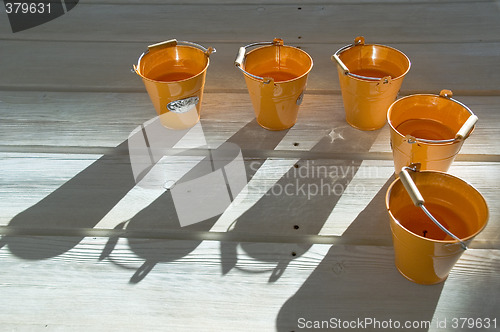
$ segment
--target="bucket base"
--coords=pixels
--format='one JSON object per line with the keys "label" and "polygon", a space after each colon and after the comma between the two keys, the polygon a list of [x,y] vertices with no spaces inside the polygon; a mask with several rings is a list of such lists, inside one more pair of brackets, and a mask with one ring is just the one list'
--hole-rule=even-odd
{"label": "bucket base", "polygon": [[200,115],[196,108],[184,114],[183,113],[181,117],[177,114],[169,112],[159,115],[160,122],[164,128],[175,130],[183,130],[191,128],[195,126],[200,120]]}
{"label": "bucket base", "polygon": [[276,128],[269,127],[264,125],[258,121],[256,122],[263,128],[267,130],[274,131],[280,131],[287,130],[291,128],[295,125],[295,123],[287,127],[279,128],[280,129]]}
{"label": "bucket base", "polygon": [[368,131],[374,131],[382,128],[385,126],[385,122],[384,125],[377,127],[370,128],[360,127],[355,125],[347,120],[347,118],[346,117],[346,122],[352,127],[359,130]]}
{"label": "bucket base", "polygon": [[422,285],[433,285],[441,283],[445,281],[448,277],[447,275],[445,278],[444,278],[435,282],[428,283],[424,283],[413,279],[404,274],[399,268],[399,267],[396,266],[396,267],[400,274],[408,280],[415,283]]}

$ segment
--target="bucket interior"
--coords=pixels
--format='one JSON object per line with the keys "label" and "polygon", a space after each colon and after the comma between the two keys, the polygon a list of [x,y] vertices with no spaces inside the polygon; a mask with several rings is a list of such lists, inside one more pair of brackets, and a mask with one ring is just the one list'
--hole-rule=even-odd
{"label": "bucket interior", "polygon": [[394,79],[404,76],[410,67],[410,61],[403,53],[395,49],[386,46],[378,45],[359,45],[348,48],[339,54],[339,58],[347,67],[351,73],[367,77],[380,78],[388,76]]}
{"label": "bucket interior", "polygon": [[312,59],[306,52],[290,46],[276,46],[267,46],[255,49],[249,52],[246,56],[244,65],[244,69],[251,74],[261,77],[272,77],[276,83],[296,79],[305,75],[311,70],[313,64]]}
{"label": "bucket interior", "polygon": [[169,47],[148,52],[141,57],[138,68],[139,74],[145,78],[156,81],[165,82],[172,82],[185,80],[202,73],[208,67],[208,58],[204,52],[199,49],[190,46],[180,45]]}
{"label": "bucket interior", "polygon": [[[414,181],[425,200],[425,206],[436,219],[450,231],[462,240],[466,240],[475,236],[485,227],[488,217],[488,208],[482,195],[469,184],[448,174],[435,172],[421,172],[411,175]],[[419,237],[441,241],[456,241],[437,227],[420,208],[415,206],[399,178],[390,189],[386,201],[389,211],[402,227]]]}
{"label": "bucket interior", "polygon": [[433,140],[438,140],[453,139],[458,131],[471,115],[469,111],[462,105],[446,98],[435,95],[413,95],[400,99],[391,105],[388,114],[389,122],[393,129],[403,136],[410,135],[417,138]]}

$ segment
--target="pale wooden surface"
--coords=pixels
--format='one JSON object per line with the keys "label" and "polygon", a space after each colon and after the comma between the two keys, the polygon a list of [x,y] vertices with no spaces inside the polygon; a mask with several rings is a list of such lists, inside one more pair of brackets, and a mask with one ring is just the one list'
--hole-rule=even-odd
{"label": "pale wooden surface", "polygon": [[[79,3],[72,11],[47,24],[13,35],[4,12],[0,11],[0,117],[0,323],[3,330],[37,330],[297,331],[300,316],[310,320],[372,318],[382,320],[432,321],[429,331],[436,331],[436,322],[457,317],[495,318],[500,326],[500,204],[500,150],[496,138],[499,134],[500,76],[500,4],[496,1],[378,1],[288,2],[191,1],[177,2],[124,0],[115,2],[95,0]],[[470,107],[480,118],[474,134],[466,141],[450,172],[470,182],[485,196],[490,208],[490,222],[455,266],[446,282],[435,286],[418,286],[401,277],[394,266],[392,243],[384,202],[385,191],[393,178],[388,126],[374,132],[360,132],[346,125],[336,70],[329,57],[340,47],[351,42],[358,35],[364,35],[368,43],[388,44],[405,52],[413,63],[400,95],[452,89],[456,98]],[[132,177],[126,141],[133,129],[155,116],[141,80],[129,70],[147,44],[172,38],[194,41],[217,48],[208,70],[201,122],[209,145],[216,147],[228,140],[241,146],[250,183],[222,215],[183,229],[178,225],[170,193],[161,188],[136,187]],[[257,126],[243,79],[233,62],[238,47],[254,41],[266,41],[278,36],[310,53],[315,62],[297,124],[287,132],[269,132]],[[325,179],[344,188],[342,195],[276,195],[272,190],[297,180],[306,185],[318,185]],[[314,176],[309,172],[320,167],[348,172],[343,176]],[[189,160],[176,160],[172,165],[188,165]]]}

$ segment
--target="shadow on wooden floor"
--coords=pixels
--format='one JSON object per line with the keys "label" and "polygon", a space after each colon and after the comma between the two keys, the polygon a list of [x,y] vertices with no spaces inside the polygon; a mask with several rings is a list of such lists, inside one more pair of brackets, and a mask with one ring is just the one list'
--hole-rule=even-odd
{"label": "shadow on wooden floor", "polygon": [[[128,242],[132,251],[145,260],[143,264],[134,274],[129,281],[132,283],[137,283],[144,279],[157,263],[177,260],[185,256],[197,248],[201,241],[187,241],[164,240],[156,242],[145,247],[142,239],[129,238]],[[167,191],[136,215],[128,223],[122,225],[128,230],[142,230],[157,231],[181,229],[171,192]],[[245,147],[252,143],[255,148],[273,150],[285,136],[287,131],[276,132],[264,130],[258,126],[257,122],[253,120],[246,125],[230,138],[227,142]],[[209,231],[218,219],[218,216],[182,228],[183,231]],[[118,239],[111,238],[108,243],[101,257],[102,258],[106,257],[112,250]],[[245,163],[248,180],[254,175],[256,168],[250,167],[250,163]],[[196,166],[178,182],[182,182],[184,178],[190,178],[190,173],[196,173]],[[196,209],[196,204],[193,202],[193,209]],[[172,249],[174,246],[177,248],[173,253]]]}
{"label": "shadow on wooden floor", "polygon": [[[362,160],[300,160],[295,167],[291,167],[274,186],[271,190],[237,220],[230,232],[243,234],[300,235],[318,234],[341,195],[358,170]],[[36,204],[14,217],[8,226],[22,229],[73,230],[93,228],[135,185],[128,153],[114,153],[102,157]],[[115,229],[125,229],[129,231],[146,231],[150,232],[181,229],[188,232],[209,231],[217,220],[217,216],[186,227],[181,228],[170,190],[166,191],[152,203],[139,212],[130,220],[117,225]],[[236,249],[238,245],[250,256],[258,260],[276,262],[276,267],[269,277],[270,283],[278,280],[291,260],[299,257],[309,249],[311,245],[262,243],[257,252],[252,244],[233,242],[221,242],[221,264],[222,274],[226,274],[236,266],[238,259]],[[175,240],[162,240],[145,247],[142,239],[129,238],[128,242],[132,251],[145,260],[143,264],[132,276],[130,282],[135,283],[140,282],[154,268],[155,264],[180,259],[195,249],[201,241],[190,241],[188,245]],[[3,236],[1,245],[8,245],[12,254],[24,259],[39,260],[58,256],[70,250],[83,239],[83,235],[70,241],[57,242],[50,236],[19,237]],[[283,139],[288,131],[270,131],[261,129],[254,119],[227,140],[245,149],[272,151]],[[323,137],[311,151],[345,152],[354,149],[359,152],[368,152],[379,132],[359,132],[347,126],[343,134],[345,139],[332,141],[328,136]],[[264,159],[245,161],[248,180],[252,178],[259,167],[264,163]],[[109,256],[119,239],[111,237],[100,256],[101,260]],[[275,194],[275,188],[288,188],[291,194]],[[172,241],[179,245],[179,249],[171,253]],[[126,151],[127,141],[115,148]],[[311,187],[316,191],[313,195],[310,191]],[[184,177],[190,177],[191,170]],[[275,257],[290,257],[285,259]]]}
{"label": "shadow on wooden floor", "polygon": [[[319,326],[318,330],[329,330],[342,327],[342,322],[361,322],[370,324],[356,325],[358,330],[382,329],[376,323],[380,324],[391,321],[407,322],[431,322],[444,284],[430,285],[419,285],[409,281],[399,274],[394,264],[393,247],[333,245],[322,261],[300,288],[282,307],[276,321],[277,330],[290,332],[309,326]],[[386,190],[394,178],[391,177],[366,208],[341,236],[354,242],[369,239],[372,233],[383,235],[390,241],[391,235],[388,217],[384,207]],[[428,326],[415,330],[428,330]]]}
{"label": "shadow on wooden floor", "polygon": [[[362,160],[305,160],[301,159],[253,206],[238,219],[229,233],[254,234],[269,234],[286,236],[315,235],[319,233],[342,194],[359,169]],[[276,266],[269,278],[269,282],[276,282],[284,272],[291,261],[299,257],[309,250],[311,244],[284,244],[262,243],[257,249],[252,243],[221,242],[222,273],[226,274],[238,264],[237,247],[239,246],[250,256],[260,261],[275,262]],[[323,137],[310,151],[344,152],[348,151],[367,152],[377,137],[379,132],[361,132],[347,126],[343,133],[344,139],[332,141],[328,136]],[[289,257],[276,260],[276,257]],[[262,254],[266,252],[279,255]]]}
{"label": "shadow on wooden floor", "polygon": [[[50,230],[58,231],[72,229],[93,228],[123,197],[135,184],[130,163],[129,155],[118,153],[103,156],[37,203],[14,217],[9,223],[8,227],[30,230],[34,232],[40,229],[42,233]],[[66,241],[59,243],[52,236],[16,237],[4,236],[1,241],[2,245],[7,245],[12,254],[24,259],[39,260],[53,257],[63,254],[75,246],[83,239],[83,235],[79,237],[73,237],[73,241]],[[128,149],[126,141],[114,149],[118,151]]]}

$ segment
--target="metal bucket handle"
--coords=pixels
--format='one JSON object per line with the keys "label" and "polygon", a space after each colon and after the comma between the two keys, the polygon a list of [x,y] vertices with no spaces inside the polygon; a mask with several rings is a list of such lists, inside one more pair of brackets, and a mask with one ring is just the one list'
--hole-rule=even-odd
{"label": "metal bucket handle", "polygon": [[365,45],[365,40],[363,36],[359,36],[355,38],[355,39],[353,44],[346,45],[338,50],[331,56],[331,60],[339,65],[343,71],[345,75],[347,75],[359,79],[371,81],[379,81],[383,84],[389,84],[392,80],[392,76],[387,76],[380,78],[371,77],[359,75],[351,73],[347,66],[343,63],[339,56],[340,53],[349,48],[354,47],[361,45]]}
{"label": "metal bucket handle", "polygon": [[440,91],[439,97],[445,98],[458,104],[466,109],[470,114],[469,118],[468,118],[457,132],[454,138],[443,140],[434,140],[418,138],[408,135],[406,137],[407,142],[411,144],[416,142],[431,143],[439,144],[442,143],[451,143],[456,141],[465,140],[469,135],[478,120],[478,118],[467,106],[460,102],[452,98],[453,94],[451,90],[444,89]]}
{"label": "metal bucket handle", "polygon": [[208,58],[212,53],[216,53],[216,49],[212,47],[206,48],[198,44],[192,42],[186,41],[177,41],[176,39],[173,39],[154,44],[148,46],[148,50],[151,51],[157,49],[159,49],[173,46],[177,46],[178,44],[192,46],[202,50],[206,55]]}
{"label": "metal bucket handle", "polygon": [[283,40],[279,38],[274,38],[272,42],[258,42],[250,44],[240,47],[236,58],[234,62],[235,66],[241,70],[245,74],[255,79],[260,80],[265,84],[274,83],[274,79],[271,77],[262,77],[254,75],[244,70],[242,67],[245,60],[247,48],[258,46],[273,45],[279,46],[283,46]]}
{"label": "metal bucket handle", "polygon": [[412,164],[413,168],[404,166],[399,174],[401,181],[415,206],[420,207],[427,216],[442,230],[447,234],[460,243],[462,249],[467,250],[467,245],[462,240],[452,233],[447,229],[429,212],[425,206],[425,202],[422,196],[415,183],[408,172],[409,169],[414,172],[418,172],[418,165]]}
{"label": "metal bucket handle", "polygon": [[204,54],[208,57],[213,53],[216,53],[216,49],[212,47],[206,48],[198,44],[192,42],[186,41],[178,41],[175,39],[172,39],[165,41],[154,44],[148,46],[148,50],[141,55],[138,60],[137,65],[133,65],[132,72],[137,72],[139,67],[140,62],[144,55],[152,51],[161,49],[169,47],[174,47],[178,45],[186,45],[194,47],[202,50]]}

